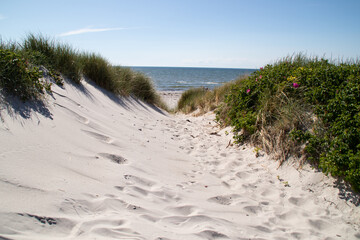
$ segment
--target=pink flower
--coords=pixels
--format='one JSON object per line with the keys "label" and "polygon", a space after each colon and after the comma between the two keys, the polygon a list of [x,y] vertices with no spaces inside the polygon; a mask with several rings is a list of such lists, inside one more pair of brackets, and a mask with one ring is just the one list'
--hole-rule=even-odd
{"label": "pink flower", "polygon": [[300,85],[297,83],[293,83],[293,87],[296,88],[298,88]]}
{"label": "pink flower", "polygon": [[262,79],[262,75],[261,76],[260,74],[259,79]]}
{"label": "pink flower", "polygon": [[248,89],[246,91],[247,93],[251,93],[249,92],[252,90]]}
{"label": "pink flower", "polygon": [[263,67],[260,67],[260,70],[263,70]]}
{"label": "pink flower", "polygon": [[258,81],[257,77],[256,79],[256,83]]}

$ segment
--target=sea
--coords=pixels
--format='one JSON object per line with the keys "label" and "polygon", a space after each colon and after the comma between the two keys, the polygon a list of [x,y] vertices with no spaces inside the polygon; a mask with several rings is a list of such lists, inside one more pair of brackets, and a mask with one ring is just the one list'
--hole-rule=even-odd
{"label": "sea", "polygon": [[184,91],[191,88],[204,87],[204,88],[213,89],[216,87],[220,86],[224,83],[234,80],[241,76],[245,75],[249,75],[258,69],[224,68],[206,68],[184,67],[130,67],[132,70],[144,73],[146,75],[151,78],[154,83],[157,90],[160,91]]}

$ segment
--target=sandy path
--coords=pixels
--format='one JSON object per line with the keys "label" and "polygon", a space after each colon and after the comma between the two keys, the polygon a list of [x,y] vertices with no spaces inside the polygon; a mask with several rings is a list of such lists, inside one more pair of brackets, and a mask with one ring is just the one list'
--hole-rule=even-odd
{"label": "sandy path", "polygon": [[345,200],[340,198],[343,193],[333,186],[333,180],[307,167],[300,172],[288,165],[277,170],[277,164],[264,155],[256,158],[252,148],[246,147],[228,146],[232,137],[229,129],[219,129],[214,121],[214,115],[208,114],[202,117],[194,117],[182,115],[170,116],[135,100],[116,99],[111,95],[85,82],[83,90],[67,84],[65,89],[57,88],[47,107],[42,109],[13,105],[7,109],[30,109],[27,116],[11,115],[3,107],[0,144],[0,239],[208,239],[359,239],[359,208],[352,204],[356,199],[349,197]]}
{"label": "sandy path", "polygon": [[177,105],[182,93],[182,91],[160,91],[159,94],[164,101],[170,109],[174,109],[178,106]]}

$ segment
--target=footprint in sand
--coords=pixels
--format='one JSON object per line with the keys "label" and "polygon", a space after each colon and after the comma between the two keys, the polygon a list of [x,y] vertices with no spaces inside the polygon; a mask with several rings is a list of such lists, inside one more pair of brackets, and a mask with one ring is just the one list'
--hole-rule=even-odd
{"label": "footprint in sand", "polygon": [[181,198],[177,195],[170,192],[169,190],[165,189],[164,190],[156,191],[151,192],[151,193],[160,199],[165,202],[177,202],[181,200]]}
{"label": "footprint in sand", "polygon": [[114,187],[120,191],[124,191],[124,188],[126,187],[122,186],[116,186]]}
{"label": "footprint in sand", "polygon": [[212,202],[223,205],[231,205],[234,201],[235,200],[241,196],[236,194],[232,194],[230,195],[226,195],[213,197],[208,199],[207,201]]}
{"label": "footprint in sand", "polygon": [[253,226],[253,228],[262,232],[269,233],[273,232],[272,231],[272,230],[264,226],[258,225],[260,226]]}
{"label": "footprint in sand", "polygon": [[302,198],[294,197],[290,197],[288,200],[290,203],[296,206],[303,206],[307,201],[306,199]]}
{"label": "footprint in sand", "polygon": [[81,130],[92,137],[94,137],[94,138],[109,144],[113,142],[114,140],[108,136],[98,133],[91,131],[85,130]]}
{"label": "footprint in sand", "polygon": [[289,221],[294,220],[298,218],[299,214],[296,210],[291,210],[289,211],[288,211],[279,215],[277,215],[278,218],[285,221]]}
{"label": "footprint in sand", "polygon": [[261,196],[267,198],[265,199],[270,199],[275,198],[277,198],[275,197],[280,195],[279,189],[278,191],[277,189],[270,186],[269,187],[264,189],[264,187],[260,194]]}
{"label": "footprint in sand", "polygon": [[262,208],[259,206],[245,206],[243,209],[247,212],[252,214],[256,214],[262,211]]}
{"label": "footprint in sand", "polygon": [[[41,232],[50,236],[55,233],[56,229],[61,229],[64,234],[70,234],[72,230],[76,225],[76,221],[69,218],[59,217],[55,217],[41,216],[33,214],[23,213],[7,213],[2,215],[2,220],[6,221],[5,227],[4,225],[0,226],[0,230],[1,234],[6,234],[6,232],[11,234],[15,234],[16,228],[17,230],[20,223],[28,229],[31,229],[35,231],[43,231]],[[7,238],[0,235],[0,239],[3,240],[18,239],[14,236],[14,238]]]}
{"label": "footprint in sand", "polygon": [[243,188],[247,190],[253,190],[257,189],[257,185],[254,183],[244,183],[243,185],[242,183],[242,188]]}
{"label": "footprint in sand", "polygon": [[125,164],[129,161],[128,160],[121,156],[113,154],[105,153],[99,153],[99,155],[105,158],[109,159],[115,163],[120,164]]}
{"label": "footprint in sand", "polygon": [[226,187],[230,189],[231,189],[231,184],[227,183],[229,182],[223,181],[222,180],[221,184]]}
{"label": "footprint in sand", "polygon": [[[55,225],[57,224],[59,220],[55,219],[55,218],[40,216],[29,214],[25,214],[29,217],[33,218],[37,220],[41,223],[47,225],[45,224],[51,225]],[[19,214],[20,216],[24,216],[23,214]]]}
{"label": "footprint in sand", "polygon": [[293,232],[292,234],[291,232],[291,236],[295,239],[304,239],[308,236],[306,234],[297,232]]}
{"label": "footprint in sand", "polygon": [[250,177],[250,175],[246,172],[238,172],[235,174],[238,178],[242,179],[246,179]]}
{"label": "footprint in sand", "polygon": [[62,108],[72,115],[73,116],[80,122],[85,124],[89,124],[90,120],[85,117],[84,117],[72,110],[60,104],[56,103],[54,104]]}
{"label": "footprint in sand", "polygon": [[148,191],[142,188],[135,186],[131,186],[131,189],[136,192],[139,193],[144,196],[146,196],[150,193]]}
{"label": "footprint in sand", "polygon": [[182,214],[180,215],[187,216],[193,214],[195,211],[195,207],[190,205],[187,205],[183,206],[173,207],[169,208],[169,210],[175,213]]}
{"label": "footprint in sand", "polygon": [[197,234],[198,235],[207,239],[231,239],[228,236],[222,233],[216,231],[210,230],[205,230]]}
{"label": "footprint in sand", "polygon": [[144,214],[139,216],[149,221],[154,223],[159,221],[160,219],[160,218],[152,216],[153,215]]}
{"label": "footprint in sand", "polygon": [[323,231],[324,230],[330,227],[331,227],[331,223],[330,225],[329,223],[325,221],[320,219],[318,219],[310,220],[312,219],[308,220],[308,222],[311,227],[316,229],[317,230]]}
{"label": "footprint in sand", "polygon": [[136,183],[142,185],[142,186],[151,187],[155,185],[155,182],[152,181],[144,178],[136,177],[138,176],[128,175],[124,175],[124,177],[126,180],[130,180],[126,183],[129,185],[132,185]]}

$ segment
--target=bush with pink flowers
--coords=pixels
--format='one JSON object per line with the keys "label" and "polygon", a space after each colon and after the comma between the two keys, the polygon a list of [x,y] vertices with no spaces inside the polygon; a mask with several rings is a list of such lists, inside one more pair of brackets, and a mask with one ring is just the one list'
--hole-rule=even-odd
{"label": "bush with pink flowers", "polygon": [[360,191],[360,62],[333,63],[326,59],[308,58],[302,54],[285,58],[274,64],[265,66],[238,84],[234,85],[230,93],[226,96],[224,105],[217,110],[217,118],[220,123],[233,126],[235,139],[238,143],[249,141],[275,157],[281,163],[291,157],[297,157],[303,161],[307,159],[324,171],[349,182],[356,190]]}

